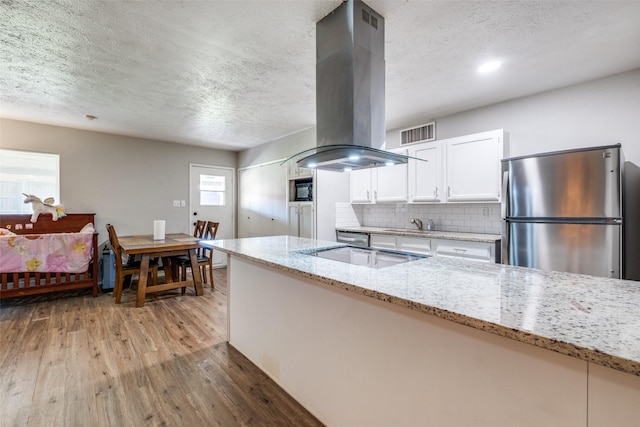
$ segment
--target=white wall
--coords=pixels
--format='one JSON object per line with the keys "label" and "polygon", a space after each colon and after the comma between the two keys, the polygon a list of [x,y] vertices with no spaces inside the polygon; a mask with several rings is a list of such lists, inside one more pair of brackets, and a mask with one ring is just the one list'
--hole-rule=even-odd
{"label": "white wall", "polygon": [[238,156],[238,169],[270,162],[279,159],[285,159],[299,152],[316,146],[316,129],[314,127],[298,132],[294,133],[247,150],[241,151]]}
{"label": "white wall", "polygon": [[[621,143],[627,160],[640,165],[640,69],[631,71],[571,86],[436,119],[436,138],[443,139],[494,129],[503,129],[511,134],[511,156],[519,156],[542,152]],[[387,133],[387,149],[398,147],[400,130],[395,128]],[[402,129],[428,122],[430,117],[419,123],[409,123]]]}
{"label": "white wall", "polygon": [[[120,234],[153,233],[153,219],[166,219],[167,232],[190,232],[188,207],[173,208],[172,200],[189,200],[189,163],[194,163],[236,168],[237,153],[145,139],[4,119],[0,119],[0,144],[2,148],[25,150],[60,154],[61,184],[61,201],[67,212],[96,212],[96,229],[100,234],[99,239],[101,243],[108,239],[104,225],[111,222]],[[45,198],[49,195],[37,195]]]}

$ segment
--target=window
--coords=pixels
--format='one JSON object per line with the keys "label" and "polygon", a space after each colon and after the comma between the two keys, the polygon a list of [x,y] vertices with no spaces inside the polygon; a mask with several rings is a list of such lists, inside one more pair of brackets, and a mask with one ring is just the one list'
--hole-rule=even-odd
{"label": "window", "polygon": [[43,200],[49,197],[53,197],[56,203],[60,203],[59,154],[40,153],[14,150],[0,149],[0,213],[23,214],[32,214],[32,205],[23,203],[25,198],[23,193],[35,195]]}
{"label": "window", "polygon": [[226,194],[225,190],[226,186],[226,180],[225,176],[211,175],[201,174],[199,187],[200,197],[200,206],[226,206]]}

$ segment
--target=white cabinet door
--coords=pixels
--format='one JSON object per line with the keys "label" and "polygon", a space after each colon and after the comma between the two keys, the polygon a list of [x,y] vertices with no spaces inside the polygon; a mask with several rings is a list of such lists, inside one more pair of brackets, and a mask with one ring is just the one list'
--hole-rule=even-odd
{"label": "white cabinet door", "polygon": [[409,151],[409,156],[425,160],[425,161],[410,159],[408,172],[409,176],[408,188],[409,192],[409,200],[412,202],[442,202],[444,193],[443,186],[443,153],[441,141],[435,141],[435,142],[419,144],[413,147]]}
{"label": "white cabinet door", "polygon": [[350,174],[350,185],[351,203],[374,203],[373,192],[374,169],[364,169],[362,170],[357,170],[349,172]]}
{"label": "white cabinet door", "polygon": [[288,174],[289,179],[292,179],[308,177],[313,177],[314,171],[313,169],[303,168],[299,168],[295,162],[291,161],[287,168]]}
{"label": "white cabinet door", "polygon": [[[371,172],[378,174],[374,181],[376,185],[374,188],[374,201],[377,203],[404,203],[408,201],[408,164],[400,164],[380,167]],[[398,154],[407,155],[407,150],[388,150]]]}
{"label": "white cabinet door", "polygon": [[400,251],[415,253],[423,255],[431,255],[431,239],[427,238],[406,236],[398,236],[397,240],[398,244],[397,246]]}
{"label": "white cabinet door", "polygon": [[485,201],[500,201],[500,161],[503,156],[503,131],[492,131],[446,140],[447,190],[447,201],[452,202]]}
{"label": "white cabinet door", "polygon": [[315,237],[314,228],[314,209],[312,203],[308,203],[304,204],[301,204],[299,208],[299,237],[303,237],[312,239]]}
{"label": "white cabinet door", "polygon": [[433,245],[435,248],[434,255],[441,257],[447,257],[460,258],[485,262],[495,262],[495,243],[490,243],[454,240],[444,240],[438,239],[433,241]]}
{"label": "white cabinet door", "polygon": [[290,204],[288,208],[288,228],[287,235],[298,237],[299,235],[299,208],[298,204]]}
{"label": "white cabinet door", "polygon": [[288,208],[289,212],[288,229],[287,234],[291,236],[310,238],[315,238],[314,227],[314,210],[313,203],[309,202],[299,202],[297,203],[290,203]]}
{"label": "white cabinet door", "polygon": [[397,247],[397,243],[396,236],[392,235],[371,234],[370,239],[370,247],[374,248],[395,250]]}

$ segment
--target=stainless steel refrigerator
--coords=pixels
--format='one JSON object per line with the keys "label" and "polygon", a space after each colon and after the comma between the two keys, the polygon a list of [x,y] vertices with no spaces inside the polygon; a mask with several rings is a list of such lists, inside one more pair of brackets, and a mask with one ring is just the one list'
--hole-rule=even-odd
{"label": "stainless steel refrigerator", "polygon": [[623,229],[624,225],[622,191],[622,179],[624,160],[620,145],[614,145],[584,149],[540,154],[532,156],[506,159],[502,161],[503,180],[502,223],[502,261],[507,264],[550,270],[579,273],[605,277],[622,278],[622,267]]}

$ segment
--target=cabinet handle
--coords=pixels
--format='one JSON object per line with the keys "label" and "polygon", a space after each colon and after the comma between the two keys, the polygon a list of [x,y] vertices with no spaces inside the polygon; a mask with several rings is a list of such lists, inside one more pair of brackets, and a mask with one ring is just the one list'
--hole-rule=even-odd
{"label": "cabinet handle", "polygon": [[447,197],[450,198],[451,196],[451,188],[452,187],[448,186],[447,193]]}
{"label": "cabinet handle", "polygon": [[367,201],[370,201],[370,193],[368,189],[367,192]]}
{"label": "cabinet handle", "polygon": [[458,248],[454,248],[454,251],[457,252],[463,252],[463,253],[467,251],[466,249]]}
{"label": "cabinet handle", "polygon": [[435,199],[438,199],[438,187],[435,187]]}
{"label": "cabinet handle", "polygon": [[374,191],[374,201],[377,200],[377,191],[378,190]]}

